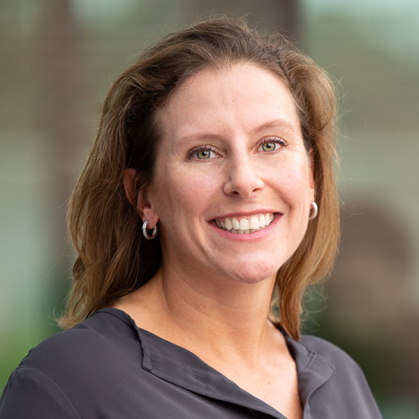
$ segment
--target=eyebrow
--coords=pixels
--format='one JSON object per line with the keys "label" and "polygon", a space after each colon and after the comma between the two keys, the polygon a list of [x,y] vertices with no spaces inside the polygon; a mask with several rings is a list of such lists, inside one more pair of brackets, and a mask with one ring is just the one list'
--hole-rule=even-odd
{"label": "eyebrow", "polygon": [[294,123],[293,125],[290,121],[283,119],[276,119],[265,122],[259,126],[252,130],[255,133],[271,129],[278,129],[276,128],[284,129],[295,135],[298,133],[295,128]]}
{"label": "eyebrow", "polygon": [[[285,119],[273,119],[265,122],[250,131],[254,134],[271,129],[279,129],[284,130],[288,132],[293,135],[297,135],[298,133],[296,130],[294,125],[289,121]],[[204,132],[199,132],[185,135],[180,138],[178,142],[182,143],[191,139],[210,140],[208,141],[222,139],[224,135],[208,132],[202,131]]]}

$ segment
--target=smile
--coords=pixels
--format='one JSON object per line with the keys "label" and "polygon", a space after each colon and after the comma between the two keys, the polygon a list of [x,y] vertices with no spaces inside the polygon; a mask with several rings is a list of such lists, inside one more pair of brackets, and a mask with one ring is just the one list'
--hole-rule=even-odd
{"label": "smile", "polygon": [[216,225],[221,229],[228,231],[232,233],[241,234],[248,234],[265,228],[271,224],[274,219],[274,213],[268,213],[266,214],[255,215],[248,217],[244,217],[242,218],[238,217],[226,218],[222,220],[215,220]]}

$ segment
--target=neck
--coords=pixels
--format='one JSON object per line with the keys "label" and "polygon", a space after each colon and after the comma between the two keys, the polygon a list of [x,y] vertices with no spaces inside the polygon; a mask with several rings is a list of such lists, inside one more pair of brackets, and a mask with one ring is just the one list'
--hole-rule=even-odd
{"label": "neck", "polygon": [[170,278],[163,266],[153,279],[154,294],[159,300],[158,304],[161,308],[164,324],[170,325],[171,334],[168,338],[178,344],[195,352],[200,352],[201,357],[215,356],[219,358],[242,358],[247,365],[256,364],[261,352],[272,343],[273,329],[267,319],[269,311],[272,292],[275,281],[274,277],[252,284],[235,281],[223,278],[203,278],[199,280],[188,281],[188,278],[170,270]]}

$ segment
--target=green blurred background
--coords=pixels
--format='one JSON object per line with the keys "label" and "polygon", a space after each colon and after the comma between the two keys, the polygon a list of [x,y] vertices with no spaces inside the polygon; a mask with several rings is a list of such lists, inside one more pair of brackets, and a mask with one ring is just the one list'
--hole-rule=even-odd
{"label": "green blurred background", "polygon": [[338,85],[342,117],[339,150],[342,158],[339,182],[343,220],[341,249],[333,274],[321,290],[315,289],[306,303],[311,315],[304,332],[325,337],[350,353],[363,368],[385,419],[419,419],[419,221],[419,2],[415,0],[183,0],[0,0],[0,383],[1,391],[10,374],[30,348],[58,330],[51,317],[61,310],[62,301],[69,288],[71,265],[74,255],[66,233],[65,216],[68,197],[94,138],[103,100],[112,81],[143,47],[162,35],[210,13],[249,14],[249,20],[265,28],[278,27],[291,34],[301,48],[330,73]]}

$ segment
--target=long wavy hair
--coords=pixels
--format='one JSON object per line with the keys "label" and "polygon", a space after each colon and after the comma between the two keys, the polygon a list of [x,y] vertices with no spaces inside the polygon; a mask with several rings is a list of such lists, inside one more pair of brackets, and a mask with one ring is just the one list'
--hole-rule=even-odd
{"label": "long wavy hair", "polygon": [[141,234],[142,221],[126,196],[123,183],[124,171],[133,167],[137,173],[132,201],[140,190],[149,184],[155,172],[156,151],[160,138],[159,124],[156,120],[156,110],[165,105],[174,91],[190,77],[205,68],[221,69],[238,63],[252,63],[277,75],[288,87],[295,101],[300,120],[305,148],[312,153],[316,201],[319,207],[319,214],[309,225],[303,240],[294,254],[278,271],[270,318],[285,329],[292,338],[299,339],[302,298],[307,285],[316,283],[328,274],[333,264],[338,242],[339,214],[333,166],[335,155],[335,103],[333,87],[326,73],[279,33],[266,34],[249,27],[244,20],[219,17],[203,20],[165,37],[142,53],[133,65],[123,72],[113,84],[105,101],[97,137],[70,199],[68,215],[69,230],[78,255],[73,268],[73,285],[68,297],[66,310],[59,323],[62,328],[69,328],[121,297],[141,287],[154,275],[163,261],[159,240],[146,241]]}

